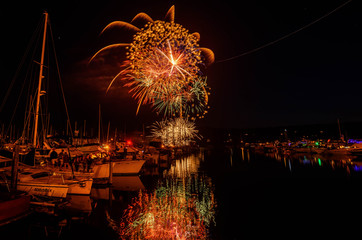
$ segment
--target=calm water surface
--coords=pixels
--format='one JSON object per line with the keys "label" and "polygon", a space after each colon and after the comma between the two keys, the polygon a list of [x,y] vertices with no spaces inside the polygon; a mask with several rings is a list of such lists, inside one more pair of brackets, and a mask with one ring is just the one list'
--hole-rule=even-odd
{"label": "calm water surface", "polygon": [[56,216],[37,213],[22,221],[0,229],[1,239],[115,239],[119,238],[128,239],[256,239],[263,237],[283,237],[294,238],[302,236],[334,236],[339,233],[345,236],[359,230],[361,222],[362,163],[358,159],[342,156],[297,155],[285,156],[274,153],[260,154],[240,148],[205,148],[201,152],[175,161],[158,168],[146,168],[141,176],[114,177],[112,188],[101,187],[93,188],[91,196],[72,196],[68,205],[57,212]]}

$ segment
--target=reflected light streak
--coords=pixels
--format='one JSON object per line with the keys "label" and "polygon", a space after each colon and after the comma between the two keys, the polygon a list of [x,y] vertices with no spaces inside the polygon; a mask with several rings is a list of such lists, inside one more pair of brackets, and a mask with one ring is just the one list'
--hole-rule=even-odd
{"label": "reflected light streak", "polygon": [[155,190],[149,193],[144,191],[140,191],[137,197],[132,200],[132,202],[124,212],[121,221],[117,222],[108,215],[107,216],[110,225],[119,235],[120,239],[208,239],[208,229],[215,224],[215,213],[216,205],[211,178],[204,176],[198,176],[198,171],[201,159],[194,155],[176,161],[176,166],[165,173],[164,179],[159,181],[158,185]]}

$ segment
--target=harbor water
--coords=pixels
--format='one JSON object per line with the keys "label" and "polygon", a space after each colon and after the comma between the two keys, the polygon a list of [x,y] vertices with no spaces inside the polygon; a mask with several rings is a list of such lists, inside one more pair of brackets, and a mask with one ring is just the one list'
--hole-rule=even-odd
{"label": "harbor water", "polygon": [[[0,228],[1,239],[145,239],[221,239],[239,239],[267,237],[286,237],[290,238],[320,234],[324,236],[338,234],[353,234],[359,227],[362,181],[362,162],[350,156],[326,156],[306,154],[283,155],[276,153],[260,153],[241,148],[222,147],[202,148],[199,153],[188,155],[156,167],[145,167],[139,176],[114,176],[112,186],[95,186],[90,196],[71,196],[68,203],[55,209],[47,208],[48,211],[40,212],[44,207],[22,220]],[[165,224],[157,228],[161,223]]]}

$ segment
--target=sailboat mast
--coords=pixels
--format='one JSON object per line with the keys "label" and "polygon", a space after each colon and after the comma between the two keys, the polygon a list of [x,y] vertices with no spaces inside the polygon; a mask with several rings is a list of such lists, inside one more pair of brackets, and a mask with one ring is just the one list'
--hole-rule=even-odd
{"label": "sailboat mast", "polygon": [[109,120],[107,131],[107,142],[108,144],[109,134],[110,126],[110,122]]}
{"label": "sailboat mast", "polygon": [[99,103],[99,107],[98,120],[98,143],[101,143],[101,138],[100,140],[101,134],[101,106]]}
{"label": "sailboat mast", "polygon": [[47,29],[48,13],[46,12],[44,12],[45,18],[44,29],[42,47],[41,57],[40,66],[39,81],[38,85],[37,98],[36,105],[35,120],[33,144],[34,147],[36,147],[37,143],[38,122],[39,114],[40,97],[41,93],[41,85],[43,76],[43,72],[44,54],[45,50],[46,34]]}
{"label": "sailboat mast", "polygon": [[339,117],[337,120],[338,122],[339,134],[340,140],[344,141],[344,136],[342,135],[340,123]]}

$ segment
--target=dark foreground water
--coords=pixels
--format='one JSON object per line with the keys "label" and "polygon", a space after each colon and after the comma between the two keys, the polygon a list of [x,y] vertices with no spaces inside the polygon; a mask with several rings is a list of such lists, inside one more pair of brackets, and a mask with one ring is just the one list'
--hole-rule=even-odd
{"label": "dark foreground water", "polygon": [[200,153],[174,161],[159,168],[147,168],[141,176],[130,176],[115,177],[111,188],[102,187],[94,188],[91,196],[72,196],[68,205],[55,210],[55,214],[35,213],[28,218],[0,229],[0,239],[116,239],[120,237],[124,239],[250,239],[271,238],[322,238],[342,236],[344,240],[349,236],[358,235],[361,228],[362,162],[345,156],[325,156],[300,154],[291,156],[284,156],[276,154],[257,154],[244,149],[222,147],[205,149]]}

